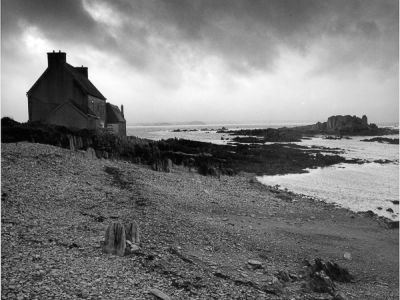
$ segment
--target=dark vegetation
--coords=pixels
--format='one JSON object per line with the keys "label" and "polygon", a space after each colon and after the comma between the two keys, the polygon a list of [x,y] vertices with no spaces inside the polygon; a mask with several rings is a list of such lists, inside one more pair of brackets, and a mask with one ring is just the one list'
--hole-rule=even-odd
{"label": "dark vegetation", "polygon": [[[250,144],[219,145],[181,139],[172,139],[157,141],[153,141],[131,137],[123,138],[99,131],[79,130],[73,130],[58,126],[46,125],[39,123],[18,123],[9,118],[3,118],[1,122],[2,139],[3,143],[26,141],[53,145],[76,150],[86,150],[93,147],[97,157],[120,159],[149,165],[156,170],[169,171],[172,164],[184,166],[190,169],[196,169],[200,174],[218,176],[222,174],[233,175],[241,171],[259,174],[281,174],[306,172],[305,169],[327,166],[343,162],[354,162],[337,155],[338,151],[331,149],[309,148],[293,144],[272,144],[268,145]],[[279,139],[281,135],[275,130],[266,131]],[[320,152],[332,152],[327,155]],[[261,135],[261,131],[254,131]]]}

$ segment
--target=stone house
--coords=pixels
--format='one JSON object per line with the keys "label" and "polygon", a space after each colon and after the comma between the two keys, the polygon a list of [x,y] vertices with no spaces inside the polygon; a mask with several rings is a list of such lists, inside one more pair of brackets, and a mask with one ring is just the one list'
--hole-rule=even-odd
{"label": "stone house", "polygon": [[106,103],[106,99],[88,78],[88,67],[74,67],[66,62],[66,52],[53,52],[47,53],[48,63],[48,67],[30,89],[27,93],[28,99],[28,105],[29,121],[39,121],[45,123],[80,129],[91,129],[93,130],[103,128],[117,135],[126,136],[126,121],[123,114],[123,108],[121,105],[121,111],[117,106]]}

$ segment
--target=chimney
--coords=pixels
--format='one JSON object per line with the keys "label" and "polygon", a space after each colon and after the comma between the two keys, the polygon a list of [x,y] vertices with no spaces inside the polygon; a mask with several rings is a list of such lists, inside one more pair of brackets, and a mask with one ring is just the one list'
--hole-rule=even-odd
{"label": "chimney", "polygon": [[47,53],[48,61],[48,67],[51,68],[63,65],[65,62],[66,64],[66,53],[64,52],[58,51],[60,52],[55,52],[53,49],[53,52],[51,52]]}
{"label": "chimney", "polygon": [[79,73],[87,78],[88,78],[88,68],[86,67],[81,66],[83,67],[75,67],[75,68]]}
{"label": "chimney", "polygon": [[121,112],[123,118],[124,116],[124,108],[122,104],[121,106]]}

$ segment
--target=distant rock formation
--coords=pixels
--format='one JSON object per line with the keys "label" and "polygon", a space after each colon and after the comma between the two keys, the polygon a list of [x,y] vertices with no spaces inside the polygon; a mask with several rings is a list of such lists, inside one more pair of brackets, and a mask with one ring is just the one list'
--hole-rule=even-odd
{"label": "distant rock formation", "polygon": [[364,114],[362,118],[360,118],[356,116],[344,115],[346,116],[336,115],[338,116],[333,116],[329,117],[326,123],[326,130],[329,132],[345,131],[348,132],[355,132],[363,130],[368,130],[369,128],[367,118]]}
{"label": "distant rock formation", "polygon": [[305,134],[335,134],[340,136],[353,135],[376,135],[391,134],[396,133],[395,130],[390,129],[386,128],[379,128],[374,124],[368,124],[368,120],[366,115],[364,115],[360,118],[356,116],[344,115],[330,116],[326,122],[317,122],[316,124],[310,125],[301,126],[290,128],[292,130],[304,133]]}

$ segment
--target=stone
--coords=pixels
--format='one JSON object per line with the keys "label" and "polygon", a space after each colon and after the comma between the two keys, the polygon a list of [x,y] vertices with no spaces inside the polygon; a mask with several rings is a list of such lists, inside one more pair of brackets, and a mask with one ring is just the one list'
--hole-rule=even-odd
{"label": "stone", "polygon": [[247,263],[254,269],[257,269],[262,268],[262,263],[260,261],[253,259],[249,259]]}
{"label": "stone", "polygon": [[385,210],[388,212],[393,213],[394,212],[392,208],[389,208]]}
{"label": "stone", "polygon": [[328,293],[332,294],[334,292],[335,286],[333,282],[330,277],[326,275],[327,274],[323,271],[319,271],[321,272],[315,272],[312,276],[310,282],[310,287],[312,291],[320,293]]}
{"label": "stone", "polygon": [[125,256],[126,240],[125,229],[123,225],[119,223],[113,223],[108,226],[108,227],[106,231],[105,238],[104,243],[103,241],[102,248],[103,252],[111,254],[115,254],[121,256]]}
{"label": "stone", "polygon": [[347,252],[345,252],[343,256],[345,259],[350,260],[352,259],[351,253]]}
{"label": "stone", "polygon": [[348,298],[341,292],[335,292],[333,296],[332,300],[345,300]]}
{"label": "stone", "polygon": [[282,271],[282,270],[280,271],[276,274],[277,278],[278,278],[283,281],[285,282],[289,282],[291,279],[291,278],[288,272],[286,271]]}
{"label": "stone", "polygon": [[159,299],[166,300],[170,300],[171,298],[167,295],[161,291],[157,289],[154,288],[149,290],[149,293],[153,295]]}
{"label": "stone", "polygon": [[132,222],[131,222],[127,225],[125,225],[125,234],[126,240],[138,245],[140,244],[140,235],[139,228],[138,224],[134,221]]}
{"label": "stone", "polygon": [[394,203],[392,204],[399,205],[399,200],[394,200],[390,202]]}
{"label": "stone", "polygon": [[387,220],[386,225],[389,229],[398,229],[399,227],[399,221],[388,221]]}
{"label": "stone", "polygon": [[140,250],[140,247],[137,245],[128,240],[126,242],[125,255],[128,255],[136,252]]}
{"label": "stone", "polygon": [[316,258],[315,260],[315,264],[308,267],[311,269],[310,272],[312,278],[313,274],[319,272],[324,271],[324,275],[325,274],[331,278],[332,280],[342,282],[350,282],[354,280],[353,276],[349,273],[347,269],[341,267],[336,263],[330,262],[332,261],[323,262],[320,258]]}

